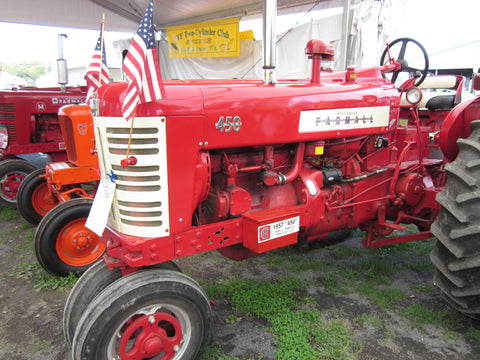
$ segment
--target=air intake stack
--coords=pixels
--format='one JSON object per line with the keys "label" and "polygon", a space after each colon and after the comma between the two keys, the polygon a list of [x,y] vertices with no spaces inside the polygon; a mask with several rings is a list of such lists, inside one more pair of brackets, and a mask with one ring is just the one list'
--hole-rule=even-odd
{"label": "air intake stack", "polygon": [[332,45],[324,41],[320,40],[310,40],[307,44],[305,52],[312,61],[312,65],[311,84],[320,84],[320,80],[321,66],[322,60],[326,60],[333,61],[334,57],[334,49]]}

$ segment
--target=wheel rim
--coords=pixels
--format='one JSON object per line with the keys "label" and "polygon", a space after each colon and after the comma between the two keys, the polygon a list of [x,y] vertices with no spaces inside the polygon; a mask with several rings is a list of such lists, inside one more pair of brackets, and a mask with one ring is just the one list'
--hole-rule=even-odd
{"label": "wheel rim", "polygon": [[34,209],[39,215],[43,216],[47,214],[58,202],[56,198],[50,193],[47,183],[43,183],[35,189],[32,195],[32,205]]}
{"label": "wheel rim", "polygon": [[86,218],[81,218],[79,219],[75,219],[64,226],[57,237],[56,244],[56,250],[59,257],[63,262],[69,265],[79,267],[88,265],[94,262],[101,257],[105,250],[106,246],[102,243],[97,235],[85,227]]}
{"label": "wheel rim", "polygon": [[16,199],[17,192],[19,187],[21,183],[25,177],[25,174],[14,173],[16,174],[8,174],[1,180],[2,188],[1,197],[6,200],[11,202],[11,201]]}
{"label": "wheel rim", "polygon": [[182,356],[191,338],[191,324],[188,315],[182,310],[176,306],[159,304],[143,307],[134,314],[125,319],[117,328],[113,336],[108,345],[108,358],[116,359],[129,360],[148,358],[154,360],[180,359]]}

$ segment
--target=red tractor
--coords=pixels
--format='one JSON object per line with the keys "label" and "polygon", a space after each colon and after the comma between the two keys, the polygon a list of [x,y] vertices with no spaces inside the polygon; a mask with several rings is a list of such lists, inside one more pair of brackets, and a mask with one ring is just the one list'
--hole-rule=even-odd
{"label": "red tractor", "polygon": [[[360,227],[366,234],[363,245],[372,247],[430,238],[433,232],[439,240],[431,257],[437,269],[437,284],[454,307],[468,316],[479,318],[480,242],[478,238],[480,159],[480,121],[480,97],[462,104],[450,111],[432,106],[419,109],[423,91],[418,88],[428,74],[428,58],[422,46],[411,39],[404,38],[392,43],[380,66],[333,73],[321,72],[322,61],[333,59],[333,47],[322,41],[311,40],[305,50],[312,61],[312,77],[307,80],[287,80],[272,84],[256,80],[165,81],[165,99],[138,105],[133,127],[122,118],[122,103],[127,90],[127,83],[110,83],[100,89],[94,119],[101,177],[116,184],[108,224],[101,238],[108,250],[103,262],[97,262],[78,280],[65,305],[64,328],[66,338],[72,345],[73,359],[195,359],[208,341],[212,313],[207,295],[196,282],[179,271],[171,260],[215,249],[229,258],[240,260],[295,243],[320,241],[336,230]],[[419,47],[424,55],[423,64],[415,69],[407,64],[407,55],[411,47]],[[388,237],[395,229],[404,229],[406,224],[415,224],[419,233]],[[401,84],[395,84],[404,70],[414,75]],[[455,93],[447,108],[453,107],[459,100]],[[392,55],[394,46],[401,47],[396,61]]]}
{"label": "red tractor", "polygon": [[65,148],[57,113],[59,108],[67,104],[81,103],[85,101],[86,87],[67,87],[64,92],[59,88],[38,88],[26,87],[16,89],[0,91],[0,160],[0,187],[0,208],[16,206],[16,195],[21,182],[27,174],[37,169],[33,164],[19,157],[26,154],[41,153],[47,154],[50,161],[66,160]]}

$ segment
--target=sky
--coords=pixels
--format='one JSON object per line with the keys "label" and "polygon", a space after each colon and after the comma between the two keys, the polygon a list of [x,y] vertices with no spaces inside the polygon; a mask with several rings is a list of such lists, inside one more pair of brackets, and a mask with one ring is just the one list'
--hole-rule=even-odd
{"label": "sky", "polygon": [[[402,4],[398,16],[398,35],[404,37],[412,37],[424,45],[430,57],[431,67],[473,67],[476,71],[480,66],[480,36],[476,27],[480,4],[479,0],[403,0],[392,0],[397,4]],[[89,63],[100,31],[17,24],[0,22],[0,63],[20,63],[32,61],[48,62],[52,64],[52,69],[56,68],[55,61],[59,57],[58,42],[58,34],[63,33],[68,36],[63,41],[63,54],[67,62],[68,67],[86,67]],[[114,40],[131,38],[133,33],[106,32],[105,36],[107,63],[110,68],[121,68],[121,58],[112,45]],[[297,23],[301,24],[326,14],[318,11],[307,14],[295,14],[277,19],[277,33],[282,33]],[[260,19],[255,21],[241,21],[240,30],[254,29],[256,39],[261,38],[262,28]],[[342,12],[342,8],[328,10],[332,13]]]}
{"label": "sky", "polygon": [[[20,63],[32,61],[49,62],[55,63],[59,55],[58,38],[58,34],[66,34],[68,37],[63,39],[63,54],[69,67],[88,66],[94,51],[99,34],[99,30],[85,30],[69,28],[54,27],[20,24],[0,22],[0,59],[0,63]],[[116,53],[113,47],[113,41],[132,37],[133,33],[105,32],[105,42],[108,67],[121,67],[121,59]]]}

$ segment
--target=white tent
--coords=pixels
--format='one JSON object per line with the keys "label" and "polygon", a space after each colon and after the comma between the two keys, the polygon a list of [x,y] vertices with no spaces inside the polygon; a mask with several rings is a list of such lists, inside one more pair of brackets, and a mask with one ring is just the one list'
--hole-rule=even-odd
{"label": "white tent", "polygon": [[[98,29],[98,21],[104,11],[109,21],[107,30],[120,31],[135,31],[150,0],[44,0],[40,1],[18,0],[0,0],[0,21],[7,22],[80,28],[85,29]],[[261,16],[263,0],[223,0],[219,1],[205,0],[154,0],[154,22],[158,28],[164,28],[171,25],[177,25],[238,16]],[[304,11],[316,3],[316,9],[321,9],[342,6],[345,1],[350,2],[351,0],[277,0],[279,14],[291,13]]]}

